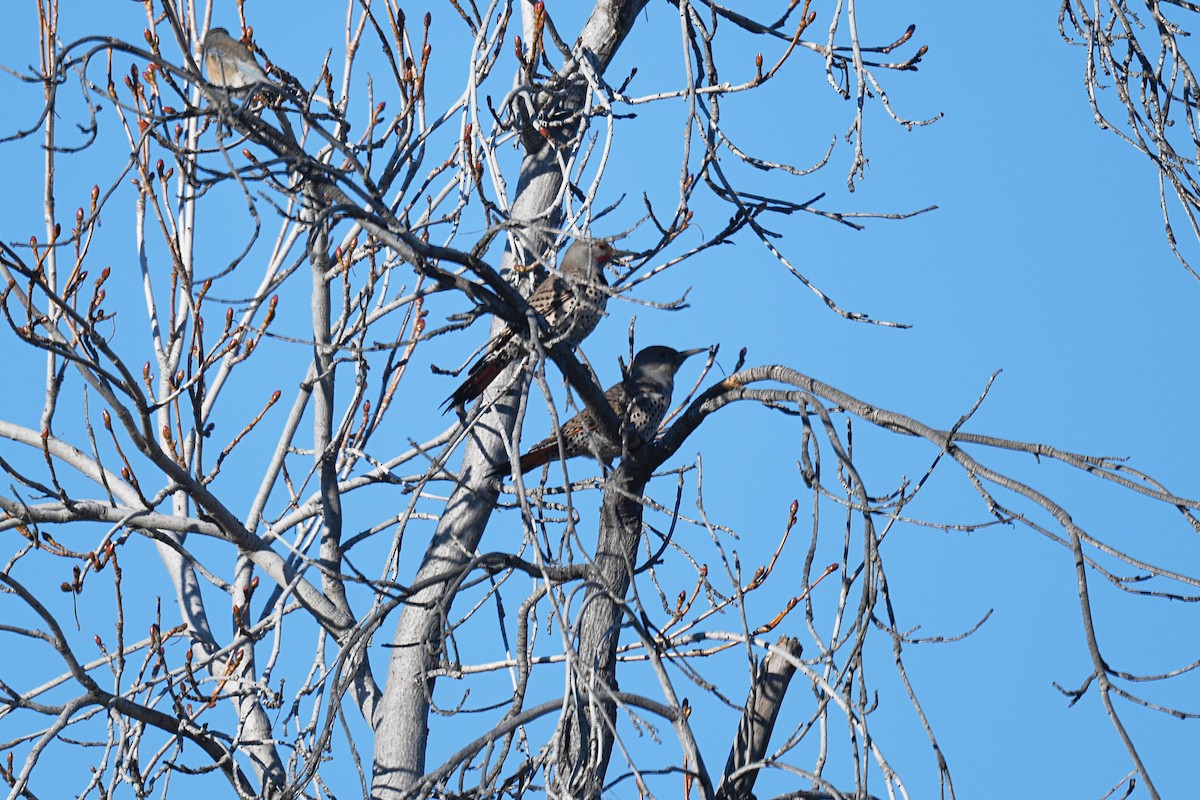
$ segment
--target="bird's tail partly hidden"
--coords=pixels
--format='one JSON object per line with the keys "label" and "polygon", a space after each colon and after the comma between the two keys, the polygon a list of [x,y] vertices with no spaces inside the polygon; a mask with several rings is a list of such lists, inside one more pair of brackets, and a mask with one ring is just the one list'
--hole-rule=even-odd
{"label": "bird's tail partly hidden", "polygon": [[489,359],[485,359],[477,363],[470,371],[467,378],[463,382],[441,405],[443,415],[451,408],[464,407],[480,396],[503,369],[503,365]]}
{"label": "bird's tail partly hidden", "polygon": [[[529,451],[519,457],[518,466],[522,475],[531,471],[543,466],[558,458],[558,447],[557,442],[547,442],[535,446]],[[496,466],[489,475],[494,478],[502,478],[512,473],[511,460],[505,460]]]}

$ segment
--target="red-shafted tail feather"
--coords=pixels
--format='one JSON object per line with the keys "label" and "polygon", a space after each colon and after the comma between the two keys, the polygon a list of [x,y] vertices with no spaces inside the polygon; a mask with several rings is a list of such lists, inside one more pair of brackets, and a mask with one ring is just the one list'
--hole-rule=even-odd
{"label": "red-shafted tail feather", "polygon": [[[518,463],[522,475],[561,458],[558,437],[549,437],[535,445],[528,451],[520,456]],[[573,450],[571,440],[598,430],[598,426],[590,412],[585,410],[563,424],[562,433],[563,439],[567,446],[568,457],[582,454]],[[511,474],[511,460],[506,460],[497,466],[491,473],[491,477],[501,477]],[[621,389],[619,385],[610,389],[606,395],[611,407],[618,396],[616,390]]]}
{"label": "red-shafted tail feather", "polygon": [[558,459],[559,453],[558,443],[554,442],[535,448],[519,457],[519,466],[521,473],[525,474]]}
{"label": "red-shafted tail feather", "polygon": [[[559,455],[559,450],[557,442],[550,442],[538,445],[519,457],[518,465],[521,473],[525,474],[558,459]],[[511,474],[511,460],[505,460],[496,466],[490,473],[490,477],[503,477]]]}
{"label": "red-shafted tail feather", "polygon": [[473,365],[469,371],[466,379],[443,403],[441,407],[443,414],[452,408],[466,405],[481,395],[484,391],[503,370],[506,364],[495,358],[489,353]]}

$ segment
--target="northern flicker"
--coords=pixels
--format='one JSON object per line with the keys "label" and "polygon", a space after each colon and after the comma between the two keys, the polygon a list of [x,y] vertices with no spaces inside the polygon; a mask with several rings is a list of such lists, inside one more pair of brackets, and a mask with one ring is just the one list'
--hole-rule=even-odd
{"label": "northern flicker", "polygon": [[[707,350],[703,347],[680,352],[666,346],[649,346],[635,355],[626,379],[608,389],[604,396],[616,416],[644,442],[652,441],[671,403],[675,374],[688,357]],[[622,442],[609,437],[597,423],[590,410],[585,409],[561,425],[561,436],[566,458],[584,455],[595,455],[608,464],[622,454]],[[558,436],[551,435],[536,444],[519,459],[520,472],[524,473],[560,458]],[[493,476],[511,473],[511,462],[505,461],[493,471]]]}
{"label": "northern flicker", "polygon": [[[550,337],[542,344],[550,346],[560,341],[573,349],[593,331],[603,314],[608,298],[607,282],[604,275],[604,266],[617,252],[606,242],[578,240],[564,252],[558,275],[552,273],[539,283],[528,300],[529,304],[546,321]],[[528,352],[525,341],[511,323],[491,340],[485,354],[470,368],[467,379],[443,402],[443,413],[451,407],[463,406],[478,397],[507,366]]]}
{"label": "northern flicker", "polygon": [[274,87],[273,83],[256,61],[252,51],[246,45],[230,36],[225,28],[212,28],[205,34],[203,45],[206,72],[209,81],[216,86],[233,91],[255,86]]}

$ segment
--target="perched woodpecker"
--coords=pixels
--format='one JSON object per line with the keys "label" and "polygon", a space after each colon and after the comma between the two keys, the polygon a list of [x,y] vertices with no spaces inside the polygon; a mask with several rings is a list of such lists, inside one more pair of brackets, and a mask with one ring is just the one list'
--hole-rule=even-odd
{"label": "perched woodpecker", "polygon": [[[547,347],[560,342],[571,348],[576,347],[594,330],[604,313],[609,294],[603,267],[617,253],[610,244],[598,241],[578,240],[566,250],[557,274],[551,274],[539,283],[528,300],[529,304],[546,321],[550,337],[542,343]],[[525,340],[510,323],[491,340],[485,353],[470,369],[466,379],[443,404],[443,413],[450,408],[463,406],[480,396],[504,369],[527,352]]]}
{"label": "perched woodpecker", "polygon": [[[617,418],[644,442],[652,442],[671,404],[675,374],[688,357],[707,350],[703,348],[679,351],[663,346],[649,346],[636,353],[625,379],[607,390],[605,397]],[[525,473],[560,458],[592,455],[609,464],[622,453],[622,440],[609,437],[598,424],[590,410],[585,409],[561,425],[561,439],[565,452],[560,456],[558,436],[552,435],[537,443],[519,459],[520,472]],[[511,462],[505,461],[492,472],[497,476],[511,473]]]}

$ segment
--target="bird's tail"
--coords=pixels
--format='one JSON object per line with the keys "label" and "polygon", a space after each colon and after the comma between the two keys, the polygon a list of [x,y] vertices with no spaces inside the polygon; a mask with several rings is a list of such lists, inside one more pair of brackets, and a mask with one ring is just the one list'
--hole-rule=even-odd
{"label": "bird's tail", "polygon": [[[529,451],[519,457],[518,465],[522,475],[547,464],[558,458],[558,447],[557,442],[546,442],[535,446]],[[507,475],[511,474],[512,468],[510,460],[505,460],[494,468],[490,474],[491,477],[502,478]]]}
{"label": "bird's tail", "polygon": [[519,458],[519,467],[522,474],[526,474],[551,462],[558,459],[559,455],[557,442],[534,448]]}
{"label": "bird's tail", "polygon": [[442,414],[446,413],[450,408],[463,407],[481,395],[503,369],[503,365],[491,359],[484,359],[476,364],[470,371],[466,379],[442,404]]}

